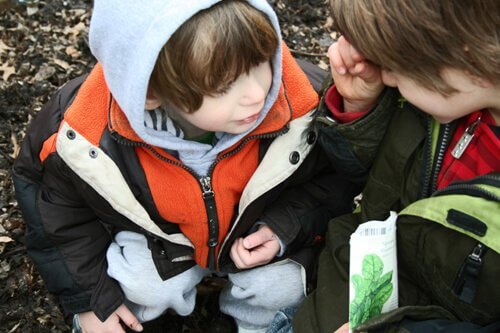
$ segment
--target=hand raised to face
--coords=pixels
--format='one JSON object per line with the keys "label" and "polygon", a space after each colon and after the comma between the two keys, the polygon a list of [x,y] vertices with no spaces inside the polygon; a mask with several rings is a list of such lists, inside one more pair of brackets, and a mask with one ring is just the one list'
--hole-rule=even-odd
{"label": "hand raised to face", "polygon": [[328,56],[330,61],[331,71],[337,90],[344,99],[344,112],[359,111],[365,111],[371,108],[375,103],[378,96],[382,91],[384,87],[381,76],[381,71],[379,67],[370,62],[360,53],[342,36],[336,42],[329,47]]}

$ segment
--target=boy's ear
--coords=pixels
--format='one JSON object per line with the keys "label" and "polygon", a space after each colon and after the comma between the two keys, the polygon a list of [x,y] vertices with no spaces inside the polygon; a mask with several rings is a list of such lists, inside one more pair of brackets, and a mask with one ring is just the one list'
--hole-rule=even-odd
{"label": "boy's ear", "polygon": [[153,89],[148,88],[145,105],[145,109],[148,110],[153,110],[159,108],[161,105],[161,103],[152,90]]}
{"label": "boy's ear", "polygon": [[494,85],[493,84],[489,79],[470,73],[470,71],[465,71],[465,73],[469,78],[473,84],[482,88],[490,88]]}
{"label": "boy's ear", "polygon": [[493,85],[493,83],[488,79],[474,75],[472,75],[471,78],[473,83],[478,86],[484,88],[491,88]]}

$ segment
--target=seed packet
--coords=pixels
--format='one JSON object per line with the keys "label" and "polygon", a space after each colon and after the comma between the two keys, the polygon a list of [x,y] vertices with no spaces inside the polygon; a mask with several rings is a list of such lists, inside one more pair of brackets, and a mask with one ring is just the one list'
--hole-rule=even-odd
{"label": "seed packet", "polygon": [[396,222],[397,214],[392,211],[390,217],[384,221],[371,221],[361,224],[351,236],[350,241],[350,285],[349,320],[351,329],[363,323],[374,316],[390,311],[398,307],[397,251],[396,246]]}

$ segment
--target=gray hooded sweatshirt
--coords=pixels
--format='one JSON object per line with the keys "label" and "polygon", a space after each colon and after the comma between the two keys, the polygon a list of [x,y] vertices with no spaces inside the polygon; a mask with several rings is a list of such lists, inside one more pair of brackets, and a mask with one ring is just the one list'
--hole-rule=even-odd
{"label": "gray hooded sweatshirt", "polygon": [[[260,124],[274,103],[279,91],[281,80],[281,45],[280,43],[272,60],[273,82],[265,102],[264,109],[256,123],[247,132],[240,134],[216,133],[218,140],[215,146],[184,139],[173,131],[157,130],[144,124],[148,122],[145,104],[149,80],[159,53],[170,37],[184,22],[198,12],[220,2],[213,0],[95,0],[89,35],[91,51],[103,67],[106,82],[114,98],[125,114],[133,129],[141,139],[148,143],[177,153],[180,160],[200,175],[205,176],[210,166],[220,152],[236,143]],[[279,37],[280,35],[278,20],[272,8],[266,0],[249,0],[248,3],[268,15]]]}

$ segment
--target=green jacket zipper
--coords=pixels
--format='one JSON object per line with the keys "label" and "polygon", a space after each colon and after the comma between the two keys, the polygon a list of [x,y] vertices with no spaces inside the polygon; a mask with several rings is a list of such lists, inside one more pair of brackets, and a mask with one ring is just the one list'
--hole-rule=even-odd
{"label": "green jacket zipper", "polygon": [[431,117],[429,117],[428,126],[428,137],[426,151],[427,151],[424,183],[422,189],[422,198],[429,197],[433,193],[434,193],[437,187],[437,178],[442,165],[447,146],[450,139],[450,132],[451,126],[450,124],[446,124],[440,127],[439,136],[437,144],[438,146],[435,154],[433,156],[432,151],[433,121]]}
{"label": "green jacket zipper", "polygon": [[[428,161],[425,184],[423,188],[423,193],[430,197],[437,189],[437,180],[444,158],[447,147],[452,137],[450,134],[452,126],[451,124],[446,124],[441,127],[439,135],[437,154],[434,159],[434,163],[432,163],[432,154],[431,143],[429,143],[428,150]],[[452,150],[451,154],[455,159],[459,159],[463,154],[471,142],[474,136],[474,132],[481,119],[480,115],[472,124],[467,127],[459,140]],[[432,138],[432,118],[428,118],[430,119],[428,127],[429,137]],[[428,141],[432,143],[432,140]]]}

